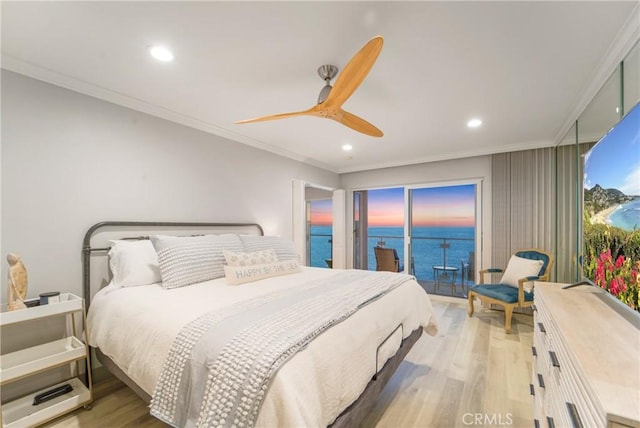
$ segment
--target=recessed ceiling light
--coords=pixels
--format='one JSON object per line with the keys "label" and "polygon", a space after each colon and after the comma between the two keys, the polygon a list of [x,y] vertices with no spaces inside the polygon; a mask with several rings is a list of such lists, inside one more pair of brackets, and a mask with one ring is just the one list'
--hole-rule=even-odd
{"label": "recessed ceiling light", "polygon": [[174,57],[171,51],[167,48],[163,46],[154,46],[150,48],[150,54],[156,59],[163,62],[168,62],[173,61]]}
{"label": "recessed ceiling light", "polygon": [[479,127],[482,123],[482,120],[475,118],[473,119],[472,119],[467,122],[467,126],[471,128]]}
{"label": "recessed ceiling light", "polygon": [[345,151],[351,151],[353,149],[352,145],[348,144],[344,144],[342,147],[342,150]]}

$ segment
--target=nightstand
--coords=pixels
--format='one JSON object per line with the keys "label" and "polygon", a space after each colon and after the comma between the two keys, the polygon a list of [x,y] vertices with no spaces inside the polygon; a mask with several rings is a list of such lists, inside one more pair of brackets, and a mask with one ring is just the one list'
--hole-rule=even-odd
{"label": "nightstand", "polygon": [[[60,302],[13,311],[0,313],[0,327],[57,316],[64,316],[67,320],[67,337],[9,353],[0,356],[0,386],[49,370],[69,364],[76,377],[47,387],[1,405],[0,420],[3,427],[25,427],[38,425],[83,406],[87,407],[92,400],[92,386],[88,347],[86,337],[86,316],[83,299],[71,293],[61,293]],[[34,404],[35,397],[65,384],[69,385],[72,389],[53,398]],[[78,337],[76,326],[76,314],[81,314],[84,333],[84,340]],[[86,370],[84,383],[80,378],[80,366],[84,359]]]}

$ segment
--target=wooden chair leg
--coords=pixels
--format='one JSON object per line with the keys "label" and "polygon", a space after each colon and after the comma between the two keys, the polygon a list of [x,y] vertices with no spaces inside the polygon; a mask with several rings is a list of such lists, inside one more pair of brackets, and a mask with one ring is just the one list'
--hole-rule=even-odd
{"label": "wooden chair leg", "polygon": [[469,292],[468,297],[469,307],[468,312],[468,316],[471,317],[473,315],[474,311],[474,296],[472,292]]}
{"label": "wooden chair leg", "polygon": [[510,333],[511,329],[511,323],[513,311],[513,306],[509,305],[505,305],[505,329],[506,333]]}

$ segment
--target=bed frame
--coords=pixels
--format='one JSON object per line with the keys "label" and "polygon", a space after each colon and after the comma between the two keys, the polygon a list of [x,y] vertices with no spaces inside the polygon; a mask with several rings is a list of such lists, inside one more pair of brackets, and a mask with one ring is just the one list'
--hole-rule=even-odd
{"label": "bed frame", "polygon": [[[133,240],[148,239],[150,235],[157,234],[180,236],[189,236],[220,233],[239,233],[263,236],[262,226],[254,223],[205,223],[107,221],[94,224],[84,235],[82,253],[83,279],[83,295],[87,310],[89,310],[91,297],[110,282],[107,253],[110,248],[109,240],[118,239],[129,239]],[[358,426],[363,422],[374,406],[377,398],[406,355],[422,334],[422,328],[418,328],[402,341],[396,354],[386,362],[383,368],[374,376],[358,399],[342,412],[330,426],[332,428],[344,428]],[[103,354],[99,348],[93,348],[96,356],[103,366],[140,396],[145,402],[150,403],[151,396],[141,388],[118,367],[110,358]],[[398,329],[402,329],[401,325],[385,340],[390,338]],[[92,287],[93,283],[100,285]]]}
{"label": "bed frame", "polygon": [[[83,294],[85,305],[88,311],[91,299],[99,290],[107,285],[111,279],[108,264],[107,254],[110,248],[110,241],[115,239],[134,240],[149,239],[150,235],[158,234],[178,236],[193,236],[209,234],[236,233],[263,236],[263,229],[259,224],[251,223],[207,223],[185,222],[148,222],[126,221],[106,221],[95,224],[89,228],[84,237],[82,247]],[[98,284],[97,288],[91,285]]]}

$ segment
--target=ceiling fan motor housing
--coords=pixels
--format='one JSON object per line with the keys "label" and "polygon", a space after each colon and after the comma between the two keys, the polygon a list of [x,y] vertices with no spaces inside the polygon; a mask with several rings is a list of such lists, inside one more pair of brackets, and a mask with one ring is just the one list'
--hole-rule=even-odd
{"label": "ceiling fan motor housing", "polygon": [[338,71],[338,67],[334,65],[322,65],[317,70],[320,77],[324,80],[331,80],[336,76]]}
{"label": "ceiling fan motor housing", "polygon": [[332,88],[330,81],[336,76],[338,71],[338,67],[334,65],[322,65],[317,70],[320,77],[324,80],[326,84],[322,89],[318,97],[318,105],[324,102],[328,96]]}

